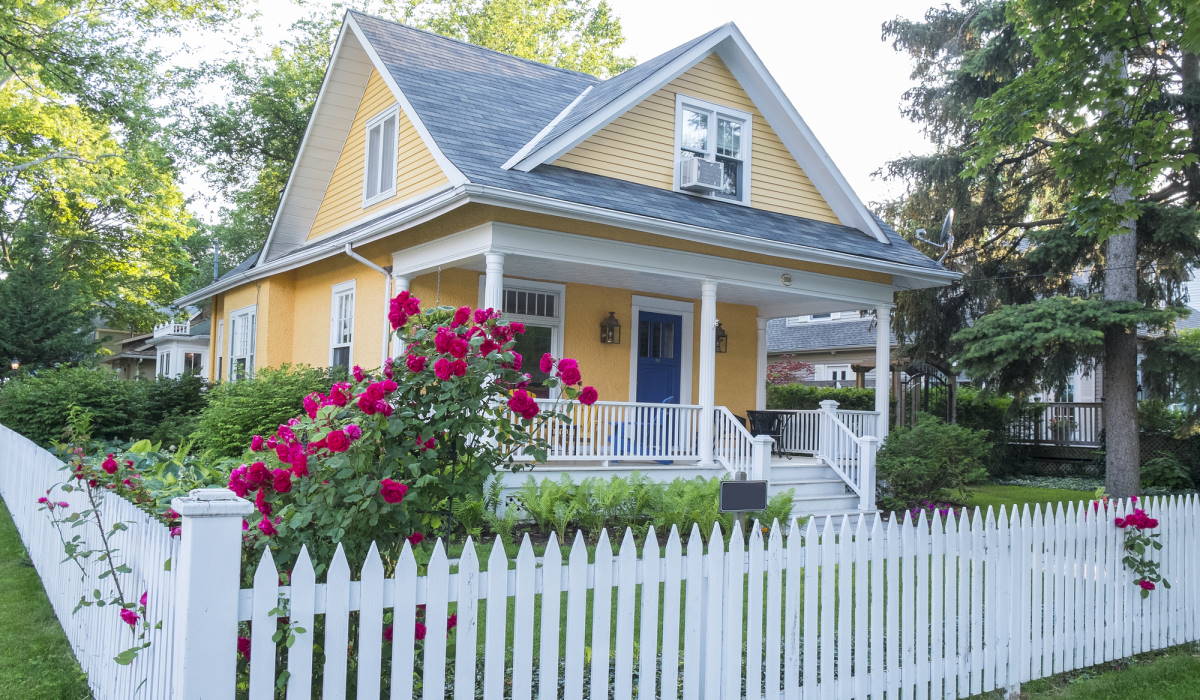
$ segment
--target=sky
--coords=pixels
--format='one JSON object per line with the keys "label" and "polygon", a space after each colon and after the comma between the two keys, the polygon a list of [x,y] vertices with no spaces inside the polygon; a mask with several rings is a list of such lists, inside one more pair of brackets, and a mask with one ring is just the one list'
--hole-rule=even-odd
{"label": "sky", "polygon": [[[871,177],[886,161],[905,154],[926,152],[930,147],[914,125],[899,114],[900,96],[910,85],[908,59],[881,40],[881,23],[895,17],[919,18],[936,0],[854,0],[850,2],[814,2],[810,0],[608,0],[622,23],[627,40],[622,53],[643,61],[729,21],[735,22],[864,202],[877,202],[899,194],[898,184]],[[287,28],[321,1],[311,0],[304,6],[289,0],[257,0],[264,47],[286,37]],[[251,26],[226,32],[224,37],[196,37],[193,60],[217,59],[230,48],[229,41],[243,40]],[[201,201],[204,185],[197,176],[186,178],[185,187]]]}

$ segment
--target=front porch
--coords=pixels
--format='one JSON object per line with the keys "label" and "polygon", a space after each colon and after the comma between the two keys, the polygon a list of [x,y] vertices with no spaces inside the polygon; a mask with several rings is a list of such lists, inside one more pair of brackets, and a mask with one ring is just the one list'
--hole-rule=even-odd
{"label": "front porch", "polygon": [[[806,263],[759,256],[755,261],[712,254],[494,222],[395,252],[390,281],[394,293],[407,288],[427,302],[497,308],[529,329],[517,347],[532,370],[543,352],[579,359],[587,383],[596,385],[603,400],[592,406],[561,403],[547,392],[540,401],[572,416],[569,423],[548,424],[542,437],[552,446],[546,460],[531,469],[536,478],[554,478],[566,472],[576,479],[641,472],[655,479],[742,474],[771,482],[773,489],[796,488],[798,501],[815,499],[796,514],[820,512],[823,500],[836,499],[837,510],[874,510],[873,454],[887,425],[889,376],[877,376],[877,412],[862,413],[828,410],[782,412],[774,435],[752,435],[747,415],[766,408],[766,323],[771,318],[852,309],[874,309],[878,321],[877,366],[889,367],[890,311],[894,287],[877,274],[827,266],[818,271]],[[615,337],[606,337],[601,324],[611,318],[620,324]],[[392,346],[389,353],[396,357],[404,349]],[[515,475],[518,486],[530,472]]]}

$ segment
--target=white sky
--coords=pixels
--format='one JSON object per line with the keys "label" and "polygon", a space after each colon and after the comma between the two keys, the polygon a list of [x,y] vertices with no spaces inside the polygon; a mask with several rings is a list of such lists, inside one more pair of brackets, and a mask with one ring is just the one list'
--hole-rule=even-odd
{"label": "white sky", "polygon": [[[900,96],[909,86],[909,61],[881,40],[881,23],[898,15],[918,19],[936,0],[857,0],[839,3],[787,0],[610,0],[628,38],[623,52],[642,62],[730,20],[736,23],[862,199],[868,204],[898,193],[897,185],[871,177],[871,173],[896,156],[927,151],[929,146],[913,125],[899,115]],[[300,6],[290,0],[257,0],[264,46],[282,39],[291,23],[319,4],[319,0]],[[250,43],[251,24],[216,37],[191,37],[196,59],[219,59],[230,47],[229,42]],[[193,175],[185,185],[189,194],[202,196],[203,183]],[[198,209],[207,208],[197,200]]]}

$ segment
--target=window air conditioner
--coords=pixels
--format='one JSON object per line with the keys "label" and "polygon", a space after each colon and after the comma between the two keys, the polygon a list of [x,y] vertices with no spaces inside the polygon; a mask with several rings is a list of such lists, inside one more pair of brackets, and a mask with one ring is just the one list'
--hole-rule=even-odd
{"label": "window air conditioner", "polygon": [[692,192],[706,193],[721,189],[724,172],[723,166],[717,162],[691,157],[680,158],[679,168],[680,176],[680,188]]}

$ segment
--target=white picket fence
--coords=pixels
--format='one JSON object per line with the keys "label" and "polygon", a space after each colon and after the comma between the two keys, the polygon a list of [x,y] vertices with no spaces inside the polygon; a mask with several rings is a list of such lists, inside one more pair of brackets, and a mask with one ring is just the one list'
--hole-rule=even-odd
{"label": "white picket fence", "polygon": [[[567,548],[552,536],[539,557],[526,539],[514,560],[494,543],[481,554],[470,540],[453,559],[439,540],[425,563],[406,544],[395,562],[385,562],[374,547],[354,575],[340,548],[319,583],[306,553],[292,567],[285,587],[269,554],[257,561],[251,588],[241,589],[241,520],[253,507],[224,489],[208,489],[174,502],[184,521],[179,547],[152,521],[132,528],[122,545],[133,590],[148,590],[152,611],[163,611],[164,632],[134,665],[120,668],[110,658],[129,645],[129,633],[111,608],[69,611],[84,590],[61,558],[61,546],[32,501],[61,475],[52,457],[5,430],[0,487],[97,698],[273,698],[283,670],[286,697],[426,698],[797,698],[959,698],[1200,638],[1200,503],[1195,496],[1150,499],[1142,505],[1159,519],[1164,551],[1151,553],[1173,585],[1143,600],[1122,563],[1122,533],[1112,522],[1131,508],[1123,501],[1098,510],[1085,506],[897,519],[864,516],[732,533],[668,532],[663,540],[624,533],[616,552],[604,532],[591,553],[578,533]],[[239,689],[236,639],[243,625],[252,640],[247,684]],[[287,649],[273,640],[282,616],[304,630]],[[419,620],[428,627],[423,641],[411,633]],[[392,617],[393,641],[383,639],[386,616]],[[174,559],[173,573],[161,571],[167,555]]]}
{"label": "white picket fence", "polygon": [[[128,600],[136,601],[144,591],[147,595],[147,614],[154,625],[161,623],[162,629],[149,632],[150,647],[142,651],[131,665],[117,665],[113,657],[138,643],[130,627],[120,621],[117,607],[85,607],[73,612],[81,597],[94,600],[93,591],[99,589],[106,595],[113,589],[110,579],[97,580],[106,567],[94,556],[81,562],[87,574],[66,559],[59,533],[36,501],[40,496],[71,504],[67,511],[81,512],[91,507],[83,491],[66,492],[56,488],[70,477],[57,457],[7,427],[0,426],[0,491],[56,615],[97,698],[167,698],[172,694],[173,642],[170,631],[174,623],[176,586],[164,563],[177,557],[178,540],[171,537],[167,528],[124,499],[106,492],[100,494],[100,507],[106,531],[119,521],[128,528],[111,534],[111,545],[119,550],[116,560],[132,569],[130,573],[116,574]],[[79,527],[62,524],[62,536],[68,539],[80,534],[87,549],[100,548],[99,530],[91,522]]]}

